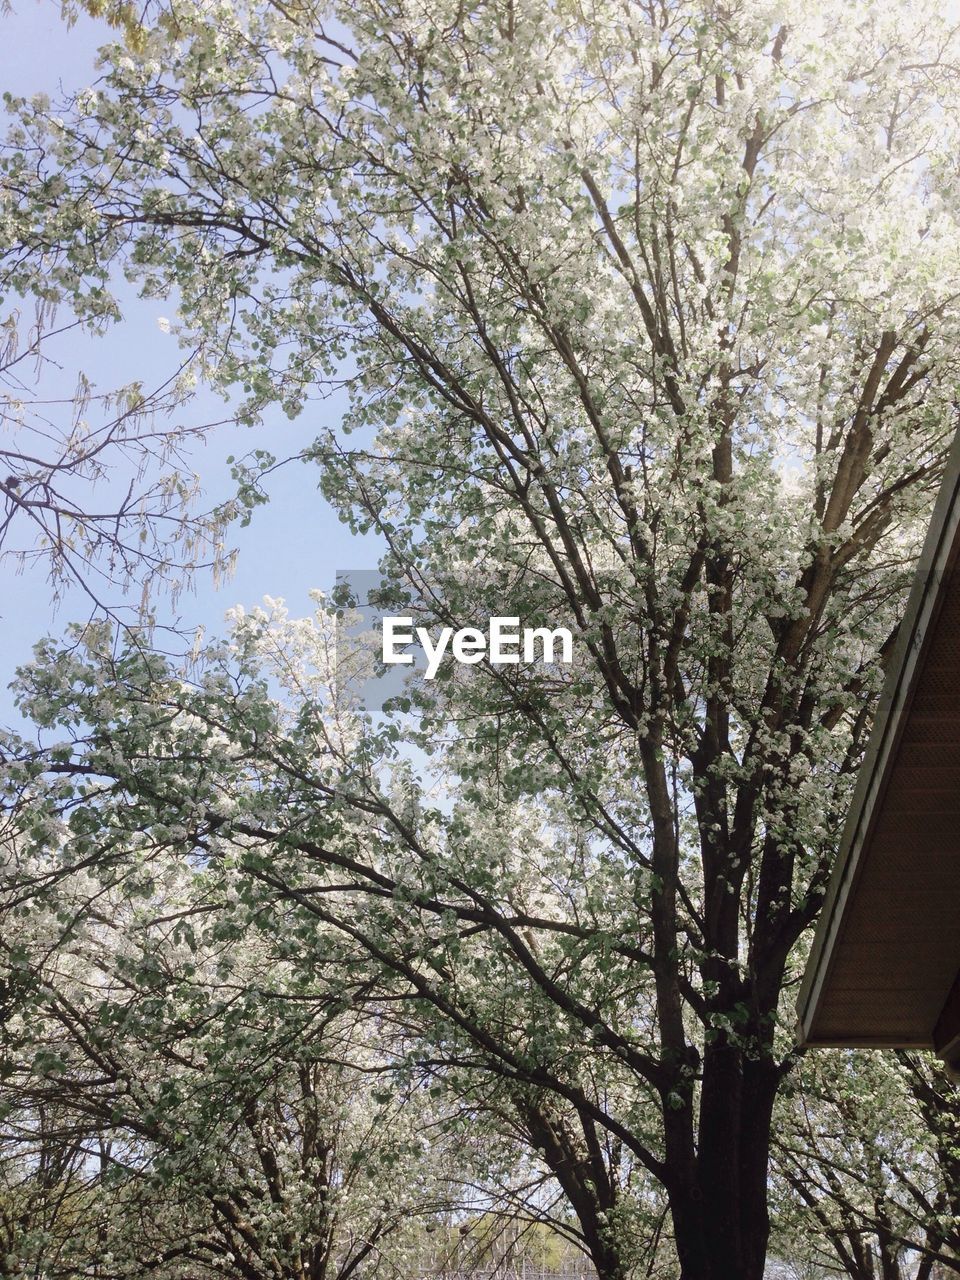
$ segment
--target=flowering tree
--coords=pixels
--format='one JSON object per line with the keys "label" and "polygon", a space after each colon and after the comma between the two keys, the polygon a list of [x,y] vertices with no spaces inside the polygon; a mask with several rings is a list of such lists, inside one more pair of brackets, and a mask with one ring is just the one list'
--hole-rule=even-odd
{"label": "flowering tree", "polygon": [[[354,6],[238,2],[153,6],[135,48],[113,48],[104,80],[55,114],[45,102],[20,103],[5,171],[6,280],[29,291],[42,262],[48,287],[82,300],[106,289],[117,261],[153,296],[176,288],[184,339],[200,344],[208,378],[246,391],[250,418],[275,401],[292,415],[347,369],[358,445],[339,432],[306,440],[330,496],[361,528],[376,524],[389,544],[385,575],[414,584],[429,603],[423,620],[461,626],[492,614],[572,623],[579,659],[566,671],[478,666],[472,679],[442,678],[418,706],[423,750],[445,753],[447,800],[432,804],[403,770],[391,791],[382,777],[404,725],[330,746],[321,695],[297,688],[293,722],[277,716],[252,670],[189,697],[148,661],[99,655],[90,666],[44,665],[28,705],[42,721],[94,725],[91,739],[46,764],[109,780],[75,856],[102,856],[114,824],[138,820],[185,856],[201,837],[287,900],[399,986],[426,1023],[438,1069],[494,1079],[570,1198],[601,1274],[618,1277],[632,1266],[629,1178],[640,1174],[666,1197],[683,1280],[760,1280],[768,1236],[766,1186],[773,1104],[792,1059],[789,1010],[780,1007],[819,905],[921,532],[957,420],[957,34],[936,4],[823,6],[804,0],[727,7],[685,0],[631,6],[368,0]],[[181,699],[199,724],[183,739]],[[314,944],[307,924],[294,936],[306,956]]]}
{"label": "flowering tree", "polygon": [[[0,1104],[0,1130],[7,1153],[4,1256],[5,1273],[57,1277],[242,1277],[246,1280],[343,1280],[362,1275],[403,1276],[422,1245],[422,1232],[460,1204],[447,1180],[450,1144],[431,1096],[398,1080],[386,1022],[364,1006],[363,994],[316,967],[310,977],[284,962],[283,912],[264,913],[228,872],[165,862],[140,845],[105,874],[61,874],[4,943],[5,960],[22,979],[15,1010],[7,1010]],[[19,879],[50,870],[49,860],[28,864],[18,856]]]}
{"label": "flowering tree", "polygon": [[910,1274],[918,1280],[960,1272],[960,1220],[957,1171],[960,1093],[942,1066],[917,1055],[830,1053],[809,1058],[801,1067],[782,1103],[774,1144],[775,1184],[779,1189],[780,1254],[801,1258],[830,1271],[838,1267],[853,1280],[899,1280]]}
{"label": "flowering tree", "polygon": [[[20,851],[5,876],[9,908],[54,901],[38,919],[88,920],[98,935],[99,908],[60,905],[61,883],[82,874],[90,905],[120,882],[128,898],[143,893],[189,953],[194,927],[174,892],[177,864],[203,861],[208,892],[197,909],[212,940],[262,928],[286,965],[306,1019],[325,1018],[323,990],[335,1006],[382,1008],[378,1039],[392,1038],[407,1078],[459,1100],[460,1131],[500,1134],[492,1148],[459,1143],[457,1177],[520,1220],[548,1220],[585,1249],[605,1276],[656,1263],[665,1207],[646,1166],[656,1127],[646,1115],[650,1094],[632,1072],[596,1058],[596,1043],[523,978],[492,924],[544,931],[540,962],[568,972],[582,998],[605,970],[604,1016],[632,1022],[643,1036],[650,1007],[618,1013],[621,983],[641,992],[644,974],[632,962],[636,946],[615,946],[612,967],[602,953],[632,909],[623,875],[594,857],[575,830],[546,837],[536,805],[513,803],[506,842],[503,809],[491,809],[485,785],[460,796],[453,812],[421,792],[397,755],[395,725],[373,734],[337,686],[344,663],[332,665],[335,622],[324,606],[313,620],[290,621],[282,609],[237,618],[232,642],[207,651],[197,686],[137,647],[115,654],[108,628],[88,628],[63,650],[46,644],[20,687],[25,714],[68,735],[42,752],[12,738],[7,742],[8,847]],[[148,952],[135,1043],[156,1036],[149,1078],[166,1080],[164,1045],[180,1035],[182,1002],[195,1003],[191,987],[170,987],[169,1003],[157,1003],[155,958]],[[230,1092],[262,1089],[245,1035],[228,1057],[238,1068],[213,1109],[224,1109]],[[62,948],[23,937],[11,957],[20,981],[39,955]],[[183,1155],[192,1168],[211,1141],[204,1112]],[[231,1002],[232,981],[209,972],[209,1000]],[[236,1033],[231,1019],[205,1029],[203,1042],[227,1043]],[[36,1089],[37,1062],[18,1051],[24,1090]],[[156,1108],[151,1094],[131,1099],[129,1122]],[[578,845],[583,883],[566,868],[568,839]],[[543,1184],[544,1168],[570,1208],[550,1214],[554,1189]],[[595,930],[563,921],[570,908],[596,918]],[[269,1074],[277,1043],[267,1038],[256,1059]],[[260,983],[243,989],[243,1011],[264,999]],[[118,1037],[112,1013],[101,1030],[106,1052]],[[617,1110],[632,1117],[632,1133],[613,1117]],[[614,1125],[612,1136],[597,1128],[598,1119]],[[206,1003],[193,1015],[207,1025]]]}

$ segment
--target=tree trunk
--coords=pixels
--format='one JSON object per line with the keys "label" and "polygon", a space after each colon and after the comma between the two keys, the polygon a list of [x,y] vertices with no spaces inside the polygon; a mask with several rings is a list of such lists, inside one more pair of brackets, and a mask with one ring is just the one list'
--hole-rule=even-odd
{"label": "tree trunk", "polygon": [[772,1111],[780,1074],[772,1060],[750,1058],[724,1037],[708,1045],[704,1060],[698,1148],[693,1188],[671,1193],[670,1200],[682,1280],[763,1280],[769,1234],[767,1181]]}

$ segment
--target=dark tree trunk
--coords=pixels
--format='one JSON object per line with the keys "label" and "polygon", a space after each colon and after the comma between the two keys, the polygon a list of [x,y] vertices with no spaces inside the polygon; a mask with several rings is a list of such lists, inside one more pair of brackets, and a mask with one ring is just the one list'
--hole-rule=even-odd
{"label": "dark tree trunk", "polygon": [[627,1269],[621,1256],[616,1238],[607,1225],[606,1216],[615,1205],[616,1193],[612,1176],[605,1166],[596,1144],[596,1135],[588,1118],[580,1116],[584,1142],[574,1135],[557,1115],[551,1115],[549,1107],[520,1102],[517,1108],[533,1144],[542,1154],[575,1211],[585,1243],[599,1280],[626,1280]]}
{"label": "dark tree trunk", "polygon": [[740,1048],[723,1040],[708,1046],[704,1061],[698,1149],[692,1186],[686,1194],[670,1195],[682,1280],[763,1280],[769,1234],[767,1179],[772,1110],[780,1073],[772,1061],[748,1059]]}

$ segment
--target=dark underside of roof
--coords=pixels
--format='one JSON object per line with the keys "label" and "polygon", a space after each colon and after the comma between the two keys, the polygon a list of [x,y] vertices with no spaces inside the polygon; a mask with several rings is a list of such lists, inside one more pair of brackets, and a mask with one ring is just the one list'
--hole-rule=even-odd
{"label": "dark underside of roof", "polygon": [[799,999],[801,1042],[810,1045],[933,1047],[955,1066],[960,1057],[960,630],[960,440],[958,436],[930,528],[848,820]]}

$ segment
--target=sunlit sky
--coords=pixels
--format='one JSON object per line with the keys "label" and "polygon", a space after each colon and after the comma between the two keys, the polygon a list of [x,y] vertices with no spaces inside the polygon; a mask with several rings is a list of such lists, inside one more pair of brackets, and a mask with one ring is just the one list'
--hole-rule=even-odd
{"label": "sunlit sky", "polygon": [[[284,598],[294,615],[310,611],[309,590],[333,587],[336,571],[374,567],[378,555],[374,538],[355,539],[317,492],[317,469],[294,462],[271,477],[269,505],[257,509],[248,528],[234,530],[227,542],[239,550],[235,574],[218,588],[202,573],[174,607],[164,596],[157,599],[158,622],[191,630],[202,624],[209,636],[221,630],[224,611],[238,603],[250,608],[267,595]],[[20,94],[79,90],[96,81],[96,48],[112,37],[105,25],[86,18],[69,30],[60,22],[58,0],[14,0],[14,12],[0,15],[0,90]],[[52,374],[38,389],[38,396],[59,396],[74,385],[79,366],[102,392],[139,379],[148,387],[161,382],[180,362],[176,338],[163,332],[157,320],[173,314],[173,301],[140,301],[131,288],[122,294],[127,318],[104,337],[79,344],[74,336],[59,354],[63,362],[63,375]],[[0,560],[0,723],[16,718],[7,686],[16,666],[29,658],[32,644],[47,632],[59,633],[69,621],[88,618],[91,604],[80,590],[71,590],[55,608],[42,563],[20,571],[11,559]],[[343,402],[332,400],[309,408],[292,424],[278,409],[260,429],[220,428],[191,461],[213,497],[221,499],[231,491],[226,456],[262,446],[281,458],[297,453],[343,413]],[[226,416],[224,404],[208,392],[184,410],[193,421],[216,421]],[[4,299],[3,315],[16,300]]]}

